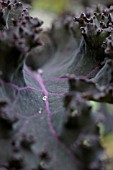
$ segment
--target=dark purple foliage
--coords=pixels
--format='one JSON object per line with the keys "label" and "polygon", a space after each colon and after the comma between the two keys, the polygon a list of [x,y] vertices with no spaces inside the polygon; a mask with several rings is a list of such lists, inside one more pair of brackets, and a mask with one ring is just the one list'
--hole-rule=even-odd
{"label": "dark purple foliage", "polygon": [[[100,123],[104,124],[106,130],[106,122],[108,125],[109,129],[113,130],[111,123],[106,121],[113,119],[113,117],[101,109],[95,113],[89,103],[90,100],[99,102],[101,106],[104,103],[113,103],[113,16],[113,7],[109,7],[101,6],[83,13],[78,18],[71,13],[65,13],[53,22],[52,28],[48,31],[41,33],[41,26],[43,22],[37,18],[31,17],[26,6],[19,1],[1,0],[0,3],[0,169],[7,170],[94,170],[106,170],[106,165],[103,159],[105,152],[100,139]],[[79,31],[80,29],[82,34],[82,39]]]}

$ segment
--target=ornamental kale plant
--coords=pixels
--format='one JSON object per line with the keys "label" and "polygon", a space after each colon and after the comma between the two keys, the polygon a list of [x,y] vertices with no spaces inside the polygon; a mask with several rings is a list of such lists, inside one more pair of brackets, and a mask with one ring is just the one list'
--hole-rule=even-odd
{"label": "ornamental kale plant", "polygon": [[30,16],[27,5],[17,0],[0,0],[0,169],[3,170],[107,170],[107,165],[104,159],[106,152],[101,142],[100,125],[103,124],[106,134],[113,130],[112,122],[113,118],[107,111],[101,107],[99,111],[94,111],[89,101],[97,101],[101,106],[105,106],[105,103],[113,103],[113,7],[100,6],[87,10],[86,13],[81,13],[79,17],[71,13],[64,13],[54,21],[51,28],[44,32],[41,27],[43,23],[40,19]]}

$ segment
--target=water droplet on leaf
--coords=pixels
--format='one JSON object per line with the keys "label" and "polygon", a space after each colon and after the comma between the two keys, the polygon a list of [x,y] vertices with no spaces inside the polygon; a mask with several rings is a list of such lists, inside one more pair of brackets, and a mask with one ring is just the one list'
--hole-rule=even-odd
{"label": "water droplet on leaf", "polygon": [[42,112],[42,108],[40,108],[38,113],[41,114]]}
{"label": "water droplet on leaf", "polygon": [[43,96],[43,101],[46,101],[47,100],[47,96]]}
{"label": "water droplet on leaf", "polygon": [[37,71],[39,75],[42,75],[43,74],[43,70],[42,69],[38,69],[38,71]]}

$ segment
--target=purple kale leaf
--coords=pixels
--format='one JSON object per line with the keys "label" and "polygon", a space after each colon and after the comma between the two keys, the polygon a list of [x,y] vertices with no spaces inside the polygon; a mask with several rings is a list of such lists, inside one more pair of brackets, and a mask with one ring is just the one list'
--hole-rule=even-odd
{"label": "purple kale leaf", "polygon": [[[104,150],[101,144],[99,130],[99,123],[104,123],[106,118],[102,110],[98,112],[94,112],[88,102],[89,100],[108,103],[112,103],[113,95],[112,83],[113,79],[112,60],[113,42],[112,37],[113,27],[113,11],[112,7],[108,8],[103,6],[99,9],[95,9],[85,14],[81,14],[80,17],[75,17],[73,22],[74,13],[64,14],[55,21],[50,30],[40,34],[42,22],[38,18],[34,18],[29,15],[28,9],[18,1],[0,1],[0,18],[1,22],[0,29],[0,48],[1,52],[0,57],[0,139],[0,168],[11,170],[70,170],[78,170],[82,169],[87,170],[102,170],[107,168],[103,161]],[[82,33],[82,39],[79,47],[80,38],[79,27]],[[79,26],[76,22],[75,21],[79,22]]]}

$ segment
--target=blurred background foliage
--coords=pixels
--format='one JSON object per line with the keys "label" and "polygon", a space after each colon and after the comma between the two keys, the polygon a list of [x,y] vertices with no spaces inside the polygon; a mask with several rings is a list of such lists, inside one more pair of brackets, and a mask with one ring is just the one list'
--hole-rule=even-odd
{"label": "blurred background foliage", "polygon": [[69,2],[69,0],[35,0],[34,3],[34,8],[38,8],[46,10],[49,10],[55,12],[55,13],[59,13],[67,9],[67,6]]}
{"label": "blurred background foliage", "polygon": [[108,6],[113,4],[113,0],[34,0],[33,3],[34,8],[37,9],[35,8],[40,9],[42,9],[55,12],[56,13],[61,13],[66,10],[78,10],[78,8],[79,8],[92,5],[93,4],[98,4],[100,3],[108,5]]}

